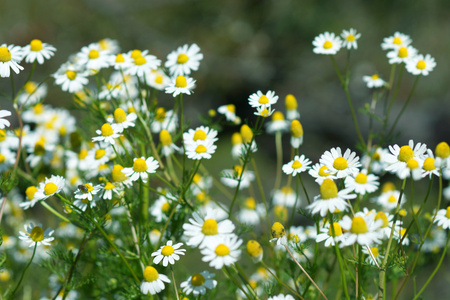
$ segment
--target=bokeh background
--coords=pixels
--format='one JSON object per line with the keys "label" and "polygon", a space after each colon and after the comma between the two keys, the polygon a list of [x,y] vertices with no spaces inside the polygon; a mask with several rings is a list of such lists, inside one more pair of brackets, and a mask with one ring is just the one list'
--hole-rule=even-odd
{"label": "bokeh background", "polygon": [[[391,68],[380,46],[383,39],[397,31],[410,35],[419,53],[430,54],[437,60],[437,67],[429,76],[421,78],[411,103],[398,125],[399,133],[395,143],[404,144],[410,139],[426,143],[432,149],[442,140],[449,142],[450,132],[450,96],[448,85],[450,74],[450,21],[450,0],[407,1],[403,0],[356,1],[272,0],[265,1],[247,0],[212,1],[208,0],[71,0],[2,0],[0,12],[0,43],[14,44],[23,46],[36,38],[53,45],[58,49],[54,58],[37,68],[35,80],[43,80],[83,46],[107,37],[118,40],[123,52],[133,49],[147,49],[164,61],[168,53],[186,43],[197,43],[205,57],[199,70],[193,74],[197,82],[195,93],[186,100],[186,113],[192,125],[199,123],[198,114],[207,114],[208,109],[231,103],[236,105],[238,114],[243,120],[253,114],[247,103],[248,96],[258,90],[273,90],[281,97],[275,109],[284,110],[284,98],[288,93],[296,96],[305,133],[305,142],[301,152],[316,162],[324,151],[336,146],[354,148],[357,141],[346,98],[328,57],[312,54],[312,40],[320,33],[328,31],[340,34],[343,29],[356,28],[361,34],[358,51],[352,51],[350,91],[357,109],[370,101],[371,93],[362,80],[362,76],[377,73],[387,80]],[[56,106],[72,107],[72,97],[50,82],[49,96],[46,101]],[[274,175],[275,147],[271,140],[263,143],[264,153],[258,153],[263,169]],[[398,113],[413,85],[414,77],[405,71],[402,84],[392,116]],[[450,273],[442,271],[427,295],[434,289],[441,298],[450,293],[447,285],[450,280]],[[0,79],[0,92],[9,91],[10,83],[8,79]],[[344,51],[335,56],[339,66],[343,68],[346,57]],[[367,117],[358,114],[363,133],[367,133]],[[228,161],[218,162],[218,169],[230,168]],[[11,105],[2,96],[0,104],[4,109]],[[224,136],[238,130],[237,126],[224,132]],[[170,96],[162,96],[160,101],[173,101]],[[231,147],[228,141],[221,151],[226,152]]]}

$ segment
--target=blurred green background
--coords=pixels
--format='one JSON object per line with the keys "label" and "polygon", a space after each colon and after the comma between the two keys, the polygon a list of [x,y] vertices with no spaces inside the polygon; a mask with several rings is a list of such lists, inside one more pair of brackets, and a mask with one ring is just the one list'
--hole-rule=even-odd
{"label": "blurred green background", "polygon": [[[357,109],[371,100],[371,92],[362,80],[362,76],[378,73],[387,81],[390,70],[386,55],[380,46],[383,39],[397,31],[410,35],[419,53],[430,54],[436,59],[437,67],[429,76],[421,78],[411,103],[397,127],[401,134],[395,142],[403,145],[410,139],[426,143],[432,150],[439,141],[450,140],[450,94],[448,89],[450,52],[449,32],[450,0],[405,1],[338,1],[288,0],[257,1],[232,0],[228,1],[184,0],[133,1],[117,0],[44,0],[2,0],[0,12],[0,43],[14,44],[23,46],[36,38],[53,45],[58,49],[54,58],[37,68],[35,80],[43,80],[82,47],[106,37],[118,40],[123,52],[133,49],[146,49],[164,61],[168,53],[186,43],[198,43],[204,56],[200,69],[192,75],[198,81],[194,95],[186,98],[186,113],[194,126],[198,123],[197,115],[224,104],[232,103],[236,105],[238,114],[244,119],[253,113],[247,103],[248,96],[258,90],[273,90],[281,97],[275,109],[284,111],[284,97],[289,93],[297,97],[306,139],[300,151],[315,162],[324,151],[337,146],[354,149],[357,140],[346,99],[329,57],[312,53],[312,39],[326,30],[340,35],[343,29],[355,28],[362,34],[357,52],[352,50],[350,91]],[[47,102],[59,106],[71,107],[72,96],[51,83]],[[392,116],[398,113],[416,79],[405,71],[402,85]],[[449,272],[433,283],[439,296],[446,297],[442,291],[448,292]],[[275,162],[275,146],[271,139],[260,155]],[[9,93],[10,81],[2,77],[0,84],[1,93]],[[342,49],[335,58],[342,69],[347,55]],[[358,114],[363,133],[367,133],[367,117]],[[221,161],[217,169],[230,168],[229,161]],[[11,106],[1,97],[0,104],[4,109]],[[173,101],[170,96],[161,96],[160,101]],[[26,76],[14,76],[19,83]],[[24,63],[26,75],[30,66]],[[275,170],[273,162],[268,170]]]}

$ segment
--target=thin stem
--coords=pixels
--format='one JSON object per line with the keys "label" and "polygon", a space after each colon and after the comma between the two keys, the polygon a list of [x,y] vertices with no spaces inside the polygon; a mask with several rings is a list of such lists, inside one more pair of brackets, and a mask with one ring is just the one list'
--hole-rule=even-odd
{"label": "thin stem", "polygon": [[282,162],[283,158],[282,139],[282,132],[278,130],[275,134],[276,153],[277,161],[277,165],[275,182],[274,189],[275,191],[279,189],[281,181]]}
{"label": "thin stem", "polygon": [[170,268],[173,282],[174,286],[175,293],[176,295],[176,299],[179,300],[179,296],[177,287],[175,279],[172,265],[170,265]]}
{"label": "thin stem", "polygon": [[48,205],[45,201],[40,201],[40,202],[44,208],[45,208],[53,214],[59,218],[63,221],[69,223],[70,223],[70,220],[63,216],[54,209]]}
{"label": "thin stem", "polygon": [[21,276],[16,286],[10,296],[9,299],[14,299],[14,296],[22,281],[27,270],[31,264],[35,255],[37,247],[37,242],[35,242],[34,250],[33,251],[30,261],[29,261],[21,275]]}
{"label": "thin stem", "polygon": [[[344,294],[345,294],[347,300],[350,300],[349,293],[348,295],[347,285],[344,267],[342,259],[340,250],[337,243],[334,240],[334,246],[339,265],[341,276],[342,286],[344,290]],[[333,240],[336,235],[335,234],[334,225],[331,213],[329,213],[329,218],[330,226],[333,236]]]}
{"label": "thin stem", "polygon": [[303,299],[305,299],[302,296],[290,287],[284,282],[277,277],[266,264],[262,261],[261,262],[262,266],[275,278],[279,284],[283,286],[291,292],[295,294],[298,298]]}

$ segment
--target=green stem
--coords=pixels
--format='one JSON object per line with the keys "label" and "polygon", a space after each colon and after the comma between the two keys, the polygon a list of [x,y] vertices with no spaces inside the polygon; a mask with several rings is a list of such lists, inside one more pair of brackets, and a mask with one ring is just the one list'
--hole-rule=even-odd
{"label": "green stem", "polygon": [[290,287],[284,282],[277,277],[263,261],[261,261],[262,266],[275,278],[279,284],[283,286],[291,292],[295,294],[298,298],[303,299],[305,299],[302,296]]}
{"label": "green stem", "polygon": [[[337,243],[335,242],[334,241],[334,246],[339,265],[341,276],[342,286],[347,300],[350,300],[349,293],[348,295],[347,285],[344,267],[342,259],[340,250]],[[331,213],[329,213],[329,217],[330,227],[334,238],[335,235],[334,224]]]}
{"label": "green stem", "polygon": [[29,261],[21,275],[21,276],[16,286],[10,296],[9,299],[14,299],[14,296],[22,281],[27,270],[31,264],[35,255],[37,247],[37,242],[35,242],[34,250],[33,251],[30,261]]}
{"label": "green stem", "polygon": [[175,279],[172,265],[170,265],[170,267],[173,283],[176,296],[176,299],[178,300],[180,299],[179,296],[177,287]]}
{"label": "green stem", "polygon": [[277,163],[276,176],[274,188],[275,191],[279,189],[280,187],[281,180],[282,162],[283,158],[282,141],[282,135],[281,131],[277,131],[275,134],[276,151]]}
{"label": "green stem", "polygon": [[53,214],[59,218],[63,221],[69,223],[70,223],[70,220],[63,216],[54,209],[48,205],[45,201],[40,201],[40,202],[44,208],[45,208]]}

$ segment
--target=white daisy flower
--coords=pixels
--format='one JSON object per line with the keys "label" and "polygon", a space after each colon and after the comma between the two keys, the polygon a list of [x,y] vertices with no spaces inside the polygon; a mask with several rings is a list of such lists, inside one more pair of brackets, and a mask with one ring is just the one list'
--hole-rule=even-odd
{"label": "white daisy flower", "polygon": [[203,271],[200,273],[198,273],[191,276],[185,281],[180,284],[180,288],[181,287],[184,294],[188,295],[192,293],[194,297],[198,297],[198,296],[206,294],[207,289],[211,290],[217,286],[217,281],[213,279],[216,275],[214,273],[210,273],[207,271]]}
{"label": "white daisy flower", "polygon": [[33,81],[29,81],[25,83],[25,84],[22,91],[19,96],[18,95],[17,101],[19,105],[31,106],[35,105],[42,99],[47,95],[47,85],[43,83],[39,84]]}
{"label": "white daisy flower", "polygon": [[10,77],[10,68],[17,74],[25,68],[19,65],[23,58],[23,51],[21,47],[12,45],[7,46],[5,43],[0,46],[0,77]]}
{"label": "white daisy flower", "polygon": [[285,174],[295,176],[300,173],[309,170],[310,168],[309,166],[312,162],[302,154],[301,156],[295,156],[293,160],[288,163],[283,165],[282,169]]}
{"label": "white daisy flower", "polygon": [[135,113],[131,113],[127,114],[125,112],[122,108],[116,108],[114,112],[113,117],[107,118],[107,121],[112,124],[113,129],[118,133],[122,133],[126,128],[133,127],[135,126],[135,120],[137,119],[137,115]]}
{"label": "white daisy flower", "polygon": [[397,145],[389,146],[389,150],[391,153],[385,155],[383,159],[388,165],[385,170],[389,172],[394,173],[401,179],[412,176],[415,181],[421,178],[421,167],[425,158],[426,158],[424,154],[427,150],[427,145],[420,143],[414,144],[413,140],[410,140],[408,144],[401,147]]}
{"label": "white daisy flower", "polygon": [[123,168],[122,171],[123,174],[128,177],[133,181],[137,181],[140,177],[145,184],[147,182],[148,174],[150,174],[155,173],[158,168],[159,168],[159,164],[157,160],[156,161],[153,157],[149,157],[147,158],[142,157],[140,158],[134,158],[133,167],[127,168]]}
{"label": "white daisy flower", "polygon": [[352,28],[348,30],[343,30],[343,33],[342,31],[341,36],[343,40],[342,47],[345,47],[350,50],[351,49],[353,48],[356,49],[358,48],[357,40],[360,38],[361,34],[356,32],[356,30]]}
{"label": "white daisy flower", "polygon": [[160,131],[159,138],[160,136],[161,152],[162,154],[167,157],[171,155],[172,153],[180,151],[180,148],[175,145],[172,140],[172,138],[170,134],[167,130],[164,129]]}
{"label": "white daisy flower", "polygon": [[91,138],[93,142],[104,142],[108,144],[114,145],[115,143],[115,139],[120,137],[122,135],[118,133],[117,128],[115,125],[114,127],[107,123],[104,123],[101,128],[100,130],[96,130],[96,132],[99,136]]}
{"label": "white daisy flower", "polygon": [[26,198],[24,202],[20,203],[19,202],[19,206],[23,208],[25,210],[31,207],[35,207],[34,206],[39,200],[39,199],[35,197],[36,193],[38,192],[38,188],[35,186],[29,186],[25,191]]}
{"label": "white daisy flower", "polygon": [[395,32],[394,35],[383,39],[383,44],[382,42],[381,47],[383,50],[396,49],[401,47],[405,47],[411,44],[412,40],[409,36],[399,32]]}
{"label": "white daisy flower", "polygon": [[0,129],[5,129],[3,128],[8,127],[10,126],[10,122],[4,117],[11,116],[11,112],[7,110],[0,110]]}
{"label": "white daisy flower", "polygon": [[232,234],[227,236],[215,237],[209,240],[205,247],[201,249],[201,253],[203,256],[202,261],[209,262],[210,267],[214,267],[216,269],[220,269],[224,266],[228,266],[234,264],[239,258],[242,251],[238,248],[242,245],[242,240],[237,237],[239,236]]}
{"label": "white daisy flower", "polygon": [[87,46],[82,47],[81,51],[76,55],[77,61],[76,59],[76,64],[89,71],[97,72],[102,69],[110,67],[110,53],[101,49],[99,44],[95,43],[92,43]]}
{"label": "white daisy flower", "polygon": [[298,110],[298,105],[297,100],[294,95],[290,94],[287,94],[285,98],[286,118],[289,120],[299,120],[300,118],[300,113]]}
{"label": "white daisy flower", "polygon": [[314,47],[313,52],[317,54],[332,55],[336,54],[341,48],[342,46],[342,41],[337,35],[336,37],[334,33],[325,32],[316,37],[315,38],[312,43]]}
{"label": "white daisy flower", "polygon": [[203,54],[200,52],[200,48],[195,43],[190,46],[186,44],[178,48],[167,56],[167,60],[164,66],[169,69],[171,75],[174,76],[185,75],[189,75],[193,71],[199,70],[198,69],[200,62],[203,58]]}
{"label": "white daisy flower", "polygon": [[236,115],[236,108],[234,104],[229,104],[227,105],[223,105],[218,107],[217,112],[224,115],[227,121],[235,123],[238,118]]}
{"label": "white daisy flower", "polygon": [[56,50],[56,48],[46,43],[42,43],[42,41],[37,39],[33,39],[30,43],[30,44],[23,47],[23,53],[25,60],[25,62],[30,63],[32,63],[36,61],[40,64],[43,64],[45,59],[47,60],[51,58]]}
{"label": "white daisy flower", "polygon": [[436,156],[435,163],[436,167],[440,168],[448,166],[450,166],[450,148],[447,142],[441,142],[436,146],[435,150],[435,154]]}
{"label": "white daisy flower", "polygon": [[[388,190],[384,192],[381,195],[376,198],[377,203],[381,206],[386,210],[391,210],[396,208],[399,199],[400,193],[400,191],[394,190]],[[406,198],[404,193],[401,200],[400,207],[406,202]]]}
{"label": "white daisy flower", "polygon": [[328,167],[320,163],[315,163],[308,172],[315,180],[318,184],[322,184],[323,180],[327,178],[333,180],[337,179],[337,177],[332,173],[328,170]]}
{"label": "white daisy flower", "polygon": [[384,157],[389,151],[380,147],[377,147],[375,151],[374,151],[372,155],[369,155],[365,154],[361,159],[361,163],[363,168],[366,169],[370,169],[372,173],[377,174],[383,173],[387,164],[384,160]]}
{"label": "white daisy flower", "polygon": [[254,198],[252,197],[247,197],[244,203],[242,204],[237,216],[237,219],[242,223],[250,225],[256,225],[260,223],[261,217],[265,215],[265,209],[263,204],[261,203],[257,204]]}
{"label": "white daisy flower", "polygon": [[375,266],[380,266],[382,263],[383,258],[384,260],[384,255],[380,255],[378,247],[362,247],[362,250],[364,254],[366,254],[367,258],[366,256],[365,262]]}
{"label": "white daisy flower", "polygon": [[61,85],[61,89],[70,93],[75,93],[82,90],[86,86],[89,81],[87,77],[89,73],[85,72],[77,72],[73,66],[70,66],[66,69],[63,67],[58,70],[53,76],[57,85]]}
{"label": "white daisy flower", "polygon": [[443,229],[450,229],[450,207],[449,205],[446,209],[442,209],[437,212],[436,217],[435,217],[433,222],[438,224],[436,225],[438,226],[442,226]]}
{"label": "white daisy flower", "polygon": [[96,202],[98,201],[94,198],[90,201],[86,198],[82,199],[76,199],[73,203],[74,206],[78,208],[84,212],[88,207],[91,208],[95,207],[97,206]]}
{"label": "white daisy flower", "polygon": [[290,132],[291,136],[290,143],[292,148],[298,149],[303,143],[303,127],[299,120],[292,120],[290,126]]}
{"label": "white daisy flower", "polygon": [[295,193],[294,189],[288,186],[285,186],[280,189],[275,191],[273,194],[273,204],[276,205],[281,205],[290,208],[294,207],[295,204],[299,205],[300,201],[300,196]]}
{"label": "white daisy flower", "polygon": [[45,178],[44,182],[39,183],[39,187],[38,190],[34,196],[39,201],[44,200],[52,196],[57,193],[58,193],[63,189],[65,184],[65,179],[61,176],[53,175],[49,178]]}
{"label": "white daisy flower", "polygon": [[259,90],[251,95],[250,95],[248,100],[251,107],[255,107],[259,108],[263,107],[265,108],[269,108],[269,115],[271,115],[270,110],[271,105],[273,105],[277,103],[279,97],[277,95],[276,96],[274,91],[270,91],[270,90],[265,94],[264,94]]}
{"label": "white daisy flower", "polygon": [[426,76],[433,70],[436,65],[435,59],[428,54],[425,56],[421,54],[418,55],[413,57],[406,62],[406,70],[410,73],[414,75],[421,75]]}
{"label": "white daisy flower", "polygon": [[210,240],[217,236],[230,235],[235,228],[234,224],[230,220],[226,219],[221,221],[217,218],[220,213],[219,210],[213,209],[208,209],[204,217],[195,212],[193,214],[193,218],[190,218],[188,223],[183,224],[184,234],[188,239],[187,244],[188,246],[195,247],[199,246],[200,249],[205,247],[206,245],[210,243]]}
{"label": "white daisy flower", "polygon": [[272,114],[272,121],[266,123],[266,129],[267,133],[272,134],[276,133],[277,132],[285,132],[289,131],[290,125],[290,121],[286,120],[282,112],[278,111]]}
{"label": "white daisy flower", "polygon": [[167,267],[169,263],[172,265],[177,261],[180,259],[180,255],[185,255],[185,249],[178,249],[184,244],[182,243],[178,243],[174,245],[172,241],[168,240],[165,246],[160,247],[160,249],[156,251],[151,254],[152,258],[154,255],[153,263],[155,264],[159,264],[162,260],[162,266]]}
{"label": "white daisy flower", "polygon": [[200,126],[195,129],[189,129],[187,132],[183,133],[183,139],[186,147],[190,144],[194,144],[197,142],[207,142],[209,141],[214,142],[218,140],[217,135],[218,132],[215,130],[205,126]]}
{"label": "white daisy flower", "polygon": [[77,199],[88,199],[86,200],[91,201],[93,200],[95,195],[101,190],[101,185],[97,185],[93,186],[91,182],[84,184],[78,186],[78,188],[75,192],[74,198]]}
{"label": "white daisy flower", "polygon": [[50,228],[48,228],[44,231],[41,226],[42,225],[36,226],[35,227],[33,223],[28,224],[30,225],[25,224],[24,226],[25,232],[19,231],[20,237],[19,235],[19,239],[23,240],[26,242],[30,243],[29,246],[30,247],[43,245],[48,246],[52,245],[49,243],[54,240],[54,237],[50,236],[52,235],[54,231]]}
{"label": "white daisy flower", "polygon": [[147,54],[143,51],[141,54],[136,56],[134,58],[132,54],[131,58],[133,58],[129,62],[124,72],[128,75],[134,75],[140,77],[144,79],[145,74],[149,72],[158,68],[161,64],[161,62],[156,56]]}
{"label": "white daisy flower", "polygon": [[389,52],[386,55],[389,60],[389,64],[393,64],[406,63],[412,58],[416,56],[418,51],[414,47],[410,46],[403,46],[405,47],[401,47],[393,49]]}
{"label": "white daisy flower", "polygon": [[[345,241],[342,229],[339,223],[334,221],[332,229],[329,222],[327,222],[325,226],[321,228],[320,227],[320,232],[317,236],[315,240],[317,243],[325,241],[324,246],[327,247],[334,246],[336,242],[337,243],[340,243]],[[334,229],[334,233],[333,235],[333,231]]]}
{"label": "white daisy flower", "polygon": [[362,246],[368,246],[370,247],[381,242],[381,235],[379,229],[382,225],[382,220],[375,220],[373,214],[366,215],[362,212],[357,212],[352,219],[346,215],[339,223],[343,229],[347,231],[344,233],[345,239],[345,243],[341,243],[341,247],[351,245],[356,242]]}
{"label": "white daisy flower", "polygon": [[368,88],[377,88],[382,87],[386,85],[386,81],[384,81],[378,74],[374,74],[370,76],[363,76],[363,80],[366,84]]}
{"label": "white daisy flower", "polygon": [[269,106],[261,105],[256,108],[256,112],[254,112],[254,115],[266,118],[272,115],[275,111],[275,109],[272,109],[270,105]]}
{"label": "white daisy flower", "polygon": [[281,223],[277,222],[274,222],[272,226],[271,231],[272,239],[270,239],[270,242],[276,242],[276,245],[279,246],[283,246],[287,245],[287,239],[286,232],[284,227]]}
{"label": "white daisy flower", "polygon": [[195,80],[192,78],[180,75],[172,78],[170,83],[169,83],[165,89],[166,94],[172,94],[173,98],[180,94],[185,94],[190,95],[195,87]]}
{"label": "white daisy flower", "polygon": [[145,80],[147,85],[160,91],[164,90],[168,85],[170,82],[170,77],[167,76],[162,70],[158,68],[159,69],[153,70],[152,69],[149,73],[145,74]]}
{"label": "white daisy flower", "polygon": [[243,170],[241,165],[234,165],[233,170],[229,169],[222,170],[221,175],[221,179],[220,179],[222,183],[231,188],[233,188],[237,187],[239,182],[239,177],[241,182],[238,189],[241,189],[248,188],[253,180],[255,179],[255,175],[253,171]]}
{"label": "white daisy flower", "polygon": [[140,288],[141,292],[145,295],[150,294],[150,295],[154,295],[160,292],[165,289],[164,281],[165,283],[169,283],[171,282],[169,278],[165,275],[163,274],[159,274],[158,272],[155,268],[151,266],[147,266],[144,271],[143,274],[144,279],[141,283]]}
{"label": "white daisy flower", "polygon": [[217,146],[213,144],[213,142],[209,140],[204,141],[198,140],[193,143],[185,144],[185,150],[186,156],[190,159],[197,160],[206,159],[210,159],[215,152]]}
{"label": "white daisy flower", "polygon": [[363,170],[355,176],[347,176],[345,179],[345,187],[352,189],[356,193],[362,195],[373,192],[377,190],[379,185],[378,176],[371,174],[367,174],[367,170]]}
{"label": "white daisy flower", "polygon": [[173,110],[166,111],[163,107],[158,107],[155,112],[155,113],[150,115],[153,117],[152,121],[150,125],[151,127],[151,131],[154,133],[160,133],[160,131],[164,129],[172,133],[175,131],[178,125],[178,115],[173,112]]}
{"label": "white daisy flower", "polygon": [[120,47],[118,41],[113,39],[107,38],[105,38],[97,42],[98,46],[99,45],[100,50],[104,51],[108,53],[114,54],[119,52],[120,51]]}
{"label": "white daisy flower", "polygon": [[423,162],[422,171],[422,178],[429,176],[429,178],[431,178],[433,174],[434,175],[439,177],[440,175],[439,170],[436,165],[436,160],[433,153],[430,149],[427,149],[427,156]]}
{"label": "white daisy flower", "polygon": [[358,169],[361,165],[359,161],[359,158],[354,151],[353,153],[350,149],[347,149],[343,155],[339,146],[330,150],[331,151],[326,151],[320,158],[319,162],[327,167],[329,171],[333,174],[338,178],[343,178],[349,175],[354,175],[358,173]]}
{"label": "white daisy flower", "polygon": [[314,201],[309,205],[306,208],[310,210],[312,214],[320,213],[320,217],[325,217],[329,211],[332,214],[337,211],[341,212],[347,210],[350,206],[346,200],[356,198],[356,194],[349,194],[353,191],[350,189],[346,189],[339,191],[334,181],[328,178],[325,178],[320,186],[320,195],[315,196]]}

